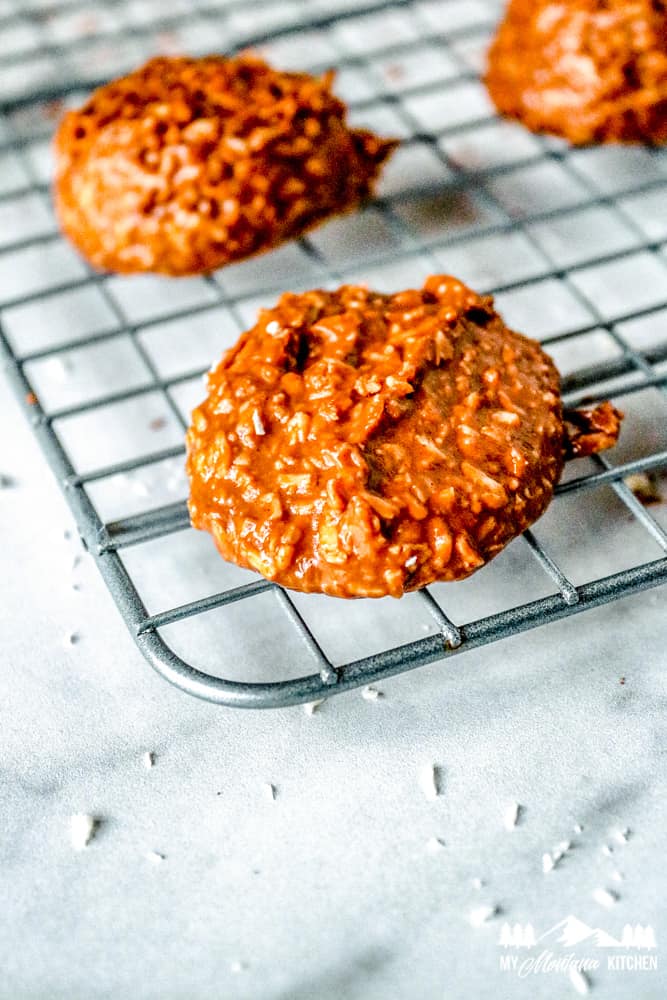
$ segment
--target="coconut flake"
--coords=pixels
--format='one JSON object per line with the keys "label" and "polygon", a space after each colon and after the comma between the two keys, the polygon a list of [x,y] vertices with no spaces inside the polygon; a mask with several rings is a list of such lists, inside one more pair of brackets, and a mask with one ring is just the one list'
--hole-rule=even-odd
{"label": "coconut flake", "polygon": [[614,881],[619,882],[623,881],[624,880],[624,876],[623,875],[620,871],[616,870],[612,873],[611,877]]}
{"label": "coconut flake", "polygon": [[318,699],[311,702],[304,703],[303,708],[306,715],[311,716],[315,714],[319,709],[326,699]]}
{"label": "coconut flake", "polygon": [[470,924],[474,927],[480,927],[486,922],[497,914],[498,910],[498,907],[494,905],[483,905],[473,909],[470,913],[469,918]]}
{"label": "coconut flake", "polygon": [[369,701],[376,701],[384,697],[383,692],[370,685],[368,685],[362,689],[361,694],[363,699]]}
{"label": "coconut flake", "polygon": [[426,844],[426,849],[429,854],[435,854],[439,853],[442,849],[446,847],[446,843],[442,838],[436,837],[430,837]]}
{"label": "coconut flake", "polygon": [[611,890],[600,888],[598,888],[593,891],[592,896],[597,903],[607,908],[611,908],[619,899],[618,893]]}
{"label": "coconut flake", "polygon": [[604,845],[601,849],[602,853],[606,855],[607,856],[611,856],[613,853],[613,847],[610,845]]}
{"label": "coconut flake", "polygon": [[267,799],[271,801],[275,801],[277,797],[277,791],[276,786],[270,783],[264,783],[263,786],[264,793]]}
{"label": "coconut flake", "polygon": [[93,838],[100,821],[92,815],[88,814],[75,814],[70,817],[70,836],[72,845],[76,851],[84,850]]}
{"label": "coconut flake", "polygon": [[517,825],[521,810],[521,805],[517,802],[513,802],[509,804],[504,813],[503,822],[506,830],[513,830]]}
{"label": "coconut flake", "polygon": [[243,972],[247,967],[245,963],[239,960],[230,963],[230,971],[235,974],[239,974]]}
{"label": "coconut flake", "polygon": [[630,836],[630,830],[626,827],[615,833],[616,840],[620,843],[623,844],[627,843]]}
{"label": "coconut flake", "polygon": [[542,856],[542,869],[545,874],[551,872],[555,867],[556,863],[554,859],[550,853],[544,853]]}
{"label": "coconut flake", "polygon": [[579,995],[588,995],[590,991],[590,983],[588,978],[585,973],[576,967],[576,965],[570,965],[568,973],[571,985]]}
{"label": "coconut flake", "polygon": [[575,833],[580,835],[583,831],[584,827],[579,823],[575,823],[574,827],[573,828]]}
{"label": "coconut flake", "polygon": [[161,863],[165,860],[166,856],[159,852],[154,850],[146,852],[145,857],[147,860],[156,865]]}
{"label": "coconut flake", "polygon": [[263,436],[267,433],[259,411],[255,409],[252,414],[253,425],[255,432],[258,436]]}
{"label": "coconut flake", "polygon": [[155,753],[151,751],[146,751],[142,756],[142,763],[146,769],[150,769],[154,767],[155,761]]}
{"label": "coconut flake", "polygon": [[472,879],[472,884],[475,889],[479,890],[484,887],[485,883],[480,877],[476,877]]}
{"label": "coconut flake", "polygon": [[419,779],[420,785],[425,796],[430,801],[434,801],[439,796],[438,777],[438,768],[433,763],[422,768],[420,772]]}

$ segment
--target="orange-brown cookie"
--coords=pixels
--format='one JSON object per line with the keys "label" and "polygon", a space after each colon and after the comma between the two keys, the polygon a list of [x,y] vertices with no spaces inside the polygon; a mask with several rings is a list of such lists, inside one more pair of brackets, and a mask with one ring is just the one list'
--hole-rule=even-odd
{"label": "orange-brown cookie", "polygon": [[[433,276],[419,289],[386,296],[357,286],[282,296],[275,308],[265,310],[209,376],[209,398],[194,412],[188,440],[189,505],[193,526],[211,531],[222,556],[291,588],[348,597],[397,596],[437,580],[454,580],[468,576],[532,523],[547,507],[562,469],[565,445],[558,372],[538,343],[508,329],[493,308],[492,298],[480,296],[452,277]],[[610,406],[605,419],[586,414],[573,429],[581,455],[610,440],[620,417]]]}
{"label": "orange-brown cookie", "polygon": [[663,0],[511,0],[489,53],[486,84],[499,112],[523,122],[529,129],[559,134],[574,144],[618,141],[657,144],[667,143],[667,7]]}
{"label": "orange-brown cookie", "polygon": [[346,126],[346,106],[331,93],[333,73],[317,79],[305,74],[278,72],[256,57],[246,55],[236,58],[156,58],[131,74],[96,90],[84,106],[66,115],[55,138],[55,203],[63,230],[96,268],[122,272],[152,271],[175,275],[209,272],[225,264],[268,249],[307,230],[333,214],[348,211],[369,195],[379,170],[396,143]]}

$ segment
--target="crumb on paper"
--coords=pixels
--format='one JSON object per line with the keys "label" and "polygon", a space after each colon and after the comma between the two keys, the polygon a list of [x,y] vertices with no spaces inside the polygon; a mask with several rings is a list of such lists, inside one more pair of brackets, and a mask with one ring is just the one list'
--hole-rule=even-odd
{"label": "crumb on paper", "polygon": [[474,877],[472,880],[472,884],[475,889],[480,890],[485,886],[485,882],[479,877]]}
{"label": "crumb on paper", "polygon": [[147,860],[154,864],[160,864],[165,860],[166,856],[162,853],[157,851],[152,850],[147,852],[145,856]]}
{"label": "crumb on paper", "polygon": [[14,488],[17,484],[17,480],[13,476],[6,474],[0,474],[0,489],[9,489]]}
{"label": "crumb on paper", "polygon": [[607,908],[611,908],[619,899],[619,895],[614,891],[602,888],[596,888],[592,894],[592,898],[599,904]]}
{"label": "crumb on paper", "polygon": [[419,779],[421,788],[427,800],[434,801],[439,795],[439,768],[434,764],[430,764],[422,768],[420,772]]}
{"label": "crumb on paper", "polygon": [[230,963],[230,971],[235,974],[241,973],[247,969],[246,963],[237,960]]}
{"label": "crumb on paper", "polygon": [[73,848],[79,851],[85,849],[93,838],[100,824],[100,820],[91,814],[73,814],[70,818],[70,837]]}
{"label": "crumb on paper", "polygon": [[263,786],[264,793],[266,798],[271,801],[275,801],[277,797],[277,789],[275,785],[271,783],[264,783]]}
{"label": "crumb on paper", "polygon": [[560,860],[567,852],[571,850],[572,846],[571,840],[562,840],[553,851],[555,860]]}
{"label": "crumb on paper", "polygon": [[603,854],[607,856],[611,856],[613,853],[613,847],[610,845],[605,844],[601,849]]}
{"label": "crumb on paper", "polygon": [[584,828],[582,824],[580,823],[575,823],[573,828],[575,833],[577,834],[581,834],[583,832]]}
{"label": "crumb on paper", "polygon": [[544,853],[542,856],[542,869],[545,874],[551,872],[555,867],[556,863],[554,859],[550,853]]}
{"label": "crumb on paper", "polygon": [[493,905],[481,905],[483,906],[476,907],[470,912],[469,919],[470,924],[474,927],[480,927],[489,920],[495,916],[496,916],[499,911],[497,906]]}
{"label": "crumb on paper", "polygon": [[507,807],[504,813],[503,820],[505,829],[512,830],[517,826],[521,811],[522,808],[518,802],[512,802]]}
{"label": "crumb on paper", "polygon": [[71,632],[67,632],[63,638],[63,644],[66,649],[72,648],[75,645],[80,641],[80,636],[78,632],[74,631],[69,631]]}
{"label": "crumb on paper", "polygon": [[615,833],[616,840],[620,843],[624,844],[628,842],[631,832],[628,827],[625,827]]}
{"label": "crumb on paper", "polygon": [[426,842],[426,849],[429,854],[436,854],[446,847],[446,842],[442,838],[433,836]]}
{"label": "crumb on paper", "polygon": [[150,769],[154,767],[155,761],[155,753],[152,751],[145,751],[142,756],[142,762],[145,768]]}
{"label": "crumb on paper", "polygon": [[624,876],[620,871],[616,870],[612,873],[611,877],[614,881],[618,882],[622,882],[624,880]]}
{"label": "crumb on paper", "polygon": [[383,692],[371,685],[367,685],[362,689],[361,694],[363,699],[369,701],[376,701],[384,697]]}
{"label": "crumb on paper", "polygon": [[576,965],[570,965],[568,974],[569,976],[570,982],[576,992],[580,995],[588,995],[590,991],[590,983],[588,978],[582,970],[578,969]]}
{"label": "crumb on paper", "polygon": [[311,716],[315,714],[319,709],[326,699],[318,699],[311,702],[304,703],[303,708],[306,715]]}

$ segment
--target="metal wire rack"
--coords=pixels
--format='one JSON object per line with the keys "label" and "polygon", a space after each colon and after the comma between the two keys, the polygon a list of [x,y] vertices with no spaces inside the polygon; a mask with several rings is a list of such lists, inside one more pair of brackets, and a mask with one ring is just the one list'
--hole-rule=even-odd
{"label": "metal wire rack", "polygon": [[[667,399],[667,155],[654,149],[576,150],[495,119],[478,78],[480,60],[499,12],[493,0],[395,0],[361,6],[348,0],[311,0],[309,4],[250,0],[172,5],[168,16],[155,0],[110,0],[104,3],[3,0],[0,4],[0,338],[5,369],[75,517],[83,543],[91,553],[137,645],[159,674],[191,695],[234,707],[270,707],[309,702],[534,628],[667,581],[667,536],[660,512],[647,509],[624,482],[629,475],[667,467],[667,440],[660,437],[661,413],[652,416],[650,439],[615,463],[603,456],[569,467],[552,506],[556,540],[568,533],[567,497],[613,491],[625,511],[619,529],[626,565],[575,584],[535,528],[516,542],[543,577],[528,599],[457,625],[446,609],[458,584],[425,589],[410,606],[428,614],[429,633],[338,663],[298,596],[242,570],[210,593],[149,612],[129,554],[190,530],[180,471],[189,402],[201,396],[201,376],[225,344],[205,357],[212,330],[222,329],[232,342],[256,309],[283,289],[366,279],[372,286],[405,287],[433,272],[449,271],[495,295],[509,322],[542,339],[554,354],[575,352],[562,386],[567,405],[611,396],[618,401]],[[354,118],[404,140],[373,204],[356,215],[330,224],[288,248],[202,279],[172,282],[152,278],[125,279],[92,273],[58,235],[50,207],[48,145],[51,131],[68,101],[78,102],[86,90],[158,51],[235,51],[252,42],[279,64],[317,71],[335,65]],[[308,674],[280,680],[227,680],[207,670],[227,670],[234,658],[233,624],[216,622],[218,650],[213,667],[196,668],[168,644],[164,630],[242,604],[250,611],[244,627],[263,616],[253,610],[269,591],[290,634],[299,638]],[[577,542],[594,569],[601,538],[589,528]],[[342,603],[320,597],[320,623]],[[182,494],[169,498],[162,487],[171,475]],[[158,448],[151,435],[167,427],[174,433]],[[122,512],[119,495],[133,495],[137,509]],[[141,483],[143,474],[162,483],[155,495]],[[630,519],[653,548],[628,535]],[[378,602],[361,602],[371,625]],[[125,412],[120,451],[115,416]],[[592,511],[604,531],[605,509]]]}

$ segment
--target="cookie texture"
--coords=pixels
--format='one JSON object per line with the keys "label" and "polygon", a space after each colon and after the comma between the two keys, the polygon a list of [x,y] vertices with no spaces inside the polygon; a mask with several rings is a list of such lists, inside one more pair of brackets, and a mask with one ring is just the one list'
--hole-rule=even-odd
{"label": "cookie texture", "polygon": [[557,134],[576,144],[611,142],[640,142],[657,145],[667,143],[667,6],[663,0],[511,0],[489,52],[486,85],[500,113],[522,121],[529,129]]}
{"label": "cookie texture", "polygon": [[537,343],[507,328],[488,297],[482,297],[451,276],[430,276],[423,288],[386,296],[352,284],[336,290],[283,295],[274,308],[261,311],[257,324],[243,335],[209,376],[209,397],[195,410],[188,438],[189,505],[193,526],[210,531],[222,556],[291,588],[346,597],[397,596],[437,580],[457,580],[474,572],[540,516],[550,501],[564,461],[564,427],[557,369]]}
{"label": "cookie texture", "polygon": [[234,59],[157,57],[133,73],[99,88],[82,107],[65,115],[55,138],[55,202],[62,229],[95,268],[120,272],[150,271],[173,275],[204,273],[270,248],[300,234],[334,214],[349,211],[370,194],[381,165],[397,143],[346,125],[346,105],[332,94],[333,73],[317,78],[301,73],[278,72],[256,57],[245,55]]}

